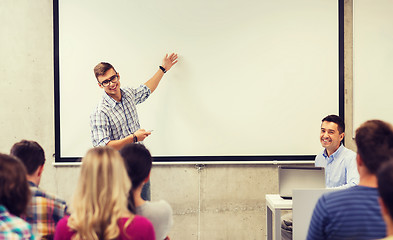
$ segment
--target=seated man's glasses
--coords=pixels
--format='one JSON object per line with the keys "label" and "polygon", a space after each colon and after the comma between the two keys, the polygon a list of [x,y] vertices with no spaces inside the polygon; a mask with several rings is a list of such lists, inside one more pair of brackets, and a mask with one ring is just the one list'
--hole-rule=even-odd
{"label": "seated man's glasses", "polygon": [[104,87],[105,87],[109,86],[110,82],[115,83],[118,81],[118,74],[116,74],[112,76],[108,79],[101,82],[98,82]]}

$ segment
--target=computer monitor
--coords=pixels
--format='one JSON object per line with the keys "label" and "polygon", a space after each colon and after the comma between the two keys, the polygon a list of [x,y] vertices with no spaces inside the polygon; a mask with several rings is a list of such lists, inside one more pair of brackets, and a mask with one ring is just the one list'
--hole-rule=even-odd
{"label": "computer monitor", "polygon": [[321,167],[310,167],[288,166],[279,166],[278,170],[279,194],[283,198],[288,199],[292,199],[292,193],[293,189],[305,188],[310,189],[321,189],[325,188],[325,169]]}

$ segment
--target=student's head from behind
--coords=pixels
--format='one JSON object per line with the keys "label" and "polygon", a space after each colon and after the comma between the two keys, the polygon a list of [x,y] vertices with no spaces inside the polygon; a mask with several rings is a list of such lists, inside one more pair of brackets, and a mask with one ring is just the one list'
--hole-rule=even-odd
{"label": "student's head from behind", "polygon": [[[372,174],[376,174],[382,164],[386,162],[393,157],[393,130],[392,125],[386,122],[379,120],[369,120],[362,124],[356,131],[355,142],[356,140],[358,159],[358,163],[359,173],[361,167],[365,166],[368,173]],[[363,165],[359,165],[360,162]]]}
{"label": "student's head from behind", "polygon": [[16,157],[0,153],[0,204],[6,207],[10,213],[19,216],[23,213],[25,213],[30,197],[30,190],[27,182],[26,175],[26,170],[24,166],[19,159],[16,158]]}
{"label": "student's head from behind", "polygon": [[378,180],[378,189],[380,197],[379,201],[381,206],[381,210],[384,218],[387,223],[388,223],[389,219],[393,224],[393,186],[393,158],[386,163],[385,164],[384,163],[378,172],[377,176]]}
{"label": "student's head from behind", "polygon": [[43,166],[45,163],[45,154],[43,148],[36,142],[34,141],[22,140],[21,141],[14,144],[11,149],[10,154],[17,157],[18,158],[22,161],[26,168],[27,172],[28,175],[32,175],[36,172],[38,168]]}
{"label": "student's head from behind", "polygon": [[125,162],[127,172],[132,182],[133,187],[136,188],[141,185],[144,181],[148,179],[152,166],[152,158],[150,153],[148,149],[144,145],[140,144],[128,144],[122,148],[120,152]]}
{"label": "student's head from behind", "polygon": [[322,119],[320,136],[320,140],[321,144],[328,152],[328,153],[332,153],[336,151],[339,147],[344,137],[345,127],[344,120],[343,122],[342,118],[336,115],[329,115]]}
{"label": "student's head from behind", "polygon": [[81,170],[77,186],[72,204],[73,213],[71,215],[68,223],[71,228],[77,231],[77,235],[82,239],[90,233],[99,237],[105,232],[109,239],[116,238],[119,233],[119,229],[117,225],[117,220],[123,216],[127,211],[127,204],[128,192],[131,187],[131,183],[125,169],[124,161],[118,151],[109,147],[97,147],[89,150],[82,160]]}

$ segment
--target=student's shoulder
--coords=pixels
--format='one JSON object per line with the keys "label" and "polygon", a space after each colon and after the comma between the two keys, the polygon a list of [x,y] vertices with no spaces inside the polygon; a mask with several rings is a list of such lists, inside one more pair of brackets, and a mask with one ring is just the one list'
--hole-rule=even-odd
{"label": "student's shoulder", "polygon": [[62,226],[67,226],[68,221],[70,216],[68,215],[67,215],[62,218],[60,220],[57,224],[57,226],[61,227]]}
{"label": "student's shoulder", "polygon": [[64,232],[68,232],[69,231],[68,222],[70,216],[67,215],[65,216],[59,220],[59,221],[56,225],[56,232],[60,233]]}
{"label": "student's shoulder", "polygon": [[363,196],[368,195],[367,191],[365,191],[364,187],[360,186],[354,186],[348,188],[330,192],[323,194],[320,199],[328,208],[331,207],[336,207],[334,206],[339,205],[341,206],[343,202],[348,203],[352,202],[354,200],[358,201],[357,200]]}
{"label": "student's shoulder", "polygon": [[[133,239],[154,239],[155,234],[154,232],[154,228],[151,222],[146,218],[142,216],[136,215],[135,214],[132,218],[131,222],[129,224],[130,218],[120,218],[119,221],[119,227],[125,227],[125,231],[128,235],[132,236]],[[119,239],[125,239],[121,237],[120,237]]]}
{"label": "student's shoulder", "polygon": [[163,200],[159,200],[159,201],[150,202],[146,202],[144,207],[146,208],[144,209],[149,209],[151,213],[152,212],[159,213],[162,215],[167,215],[172,214],[172,209],[170,205],[167,201]]}
{"label": "student's shoulder", "polygon": [[[128,226],[127,228],[134,229],[138,229],[153,228],[153,226],[150,220],[147,218],[143,216],[139,215],[134,215],[134,216],[131,222]],[[122,221],[125,224],[128,220],[128,219],[123,218]]]}
{"label": "student's shoulder", "polygon": [[40,188],[35,188],[37,189],[32,189],[32,192],[33,198],[39,198],[44,199],[54,204],[55,205],[66,205],[66,202],[55,195],[44,190]]}
{"label": "student's shoulder", "polygon": [[71,239],[75,232],[75,231],[69,228],[68,226],[69,216],[64,216],[56,225],[55,235],[54,239]]}

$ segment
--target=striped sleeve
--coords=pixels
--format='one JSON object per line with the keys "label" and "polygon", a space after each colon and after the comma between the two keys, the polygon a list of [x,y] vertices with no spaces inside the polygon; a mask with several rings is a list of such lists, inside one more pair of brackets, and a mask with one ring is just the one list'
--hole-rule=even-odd
{"label": "striped sleeve", "polygon": [[326,206],[324,197],[322,196],[318,201],[314,209],[313,213],[309,227],[307,238],[309,240],[315,240],[324,239],[326,238],[325,231],[325,227],[327,220],[328,213],[324,206]]}

